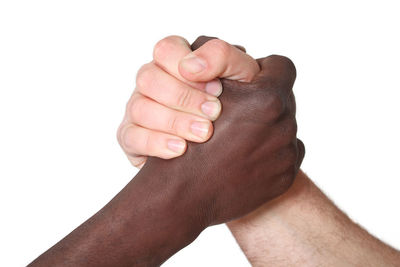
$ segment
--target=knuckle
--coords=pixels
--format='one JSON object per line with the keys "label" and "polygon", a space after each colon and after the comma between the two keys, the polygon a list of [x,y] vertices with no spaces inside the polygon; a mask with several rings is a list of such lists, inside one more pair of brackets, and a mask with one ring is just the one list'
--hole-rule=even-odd
{"label": "knuckle", "polygon": [[136,122],[138,118],[143,110],[146,109],[146,102],[144,98],[142,97],[135,97],[130,104],[129,111],[130,117],[133,122]]}
{"label": "knuckle", "polygon": [[286,156],[288,163],[289,167],[291,167],[295,164],[297,160],[298,152],[297,144],[292,142],[288,147],[287,149]]}
{"label": "knuckle", "polygon": [[191,106],[193,96],[192,95],[192,90],[187,88],[182,90],[181,89],[181,93],[180,91],[179,94],[177,98],[177,103],[178,107],[185,108],[187,108]]}
{"label": "knuckle", "polygon": [[156,143],[152,141],[154,137],[154,133],[153,132],[149,132],[151,133],[144,135],[141,141],[142,142],[141,145],[143,147],[143,151],[148,155],[153,154],[156,149],[157,148],[155,144]]}
{"label": "knuckle", "polygon": [[180,43],[184,43],[189,46],[188,42],[182,37],[180,36],[175,35],[171,35],[164,38],[157,42],[153,50],[153,57],[156,62],[160,62],[161,60],[165,58],[166,55],[168,55],[170,49],[174,46]]}
{"label": "knuckle", "polygon": [[272,92],[270,92],[265,99],[266,99],[265,108],[265,112],[269,121],[274,121],[280,118],[281,116],[284,112],[285,106],[281,97],[278,93]]}
{"label": "knuckle", "polygon": [[122,134],[122,130],[124,126],[123,123],[121,123],[116,132],[116,137],[119,144],[123,149],[123,145],[122,138],[123,140]]}
{"label": "knuckle", "polygon": [[121,137],[122,146],[124,147],[126,153],[134,154],[135,151],[137,146],[138,136],[138,131],[137,127],[131,126],[126,129],[125,130]]}
{"label": "knuckle", "polygon": [[295,119],[293,118],[289,118],[289,119],[283,122],[280,128],[280,135],[286,139],[287,139],[287,143],[289,143],[295,140],[297,132],[297,124]]}
{"label": "knuckle", "polygon": [[276,155],[276,159],[278,163],[280,171],[281,170],[285,170],[292,169],[295,165],[297,161],[298,152],[297,145],[293,142],[289,143],[291,144],[282,147]]}
{"label": "knuckle", "polygon": [[150,63],[143,65],[139,70],[136,77],[136,86],[139,90],[140,91],[144,91],[142,90],[149,86],[152,80],[153,73],[152,68],[152,64]]}
{"label": "knuckle", "polygon": [[176,133],[179,126],[179,121],[178,116],[172,115],[172,117],[171,115],[169,119],[168,117],[167,124],[167,129],[166,129],[167,131],[172,133]]}
{"label": "knuckle", "polygon": [[295,65],[291,59],[285,56],[279,55],[272,55],[270,56],[272,61],[279,66],[284,69],[285,72],[289,74],[295,78],[296,76],[296,69]]}
{"label": "knuckle", "polygon": [[232,46],[228,43],[222,40],[218,39],[213,39],[207,42],[213,51],[217,51],[215,53],[222,58],[227,58],[231,50]]}
{"label": "knuckle", "polygon": [[304,143],[299,139],[297,139],[298,152],[298,156],[301,162],[303,160],[306,152],[306,149]]}
{"label": "knuckle", "polygon": [[270,56],[273,61],[277,63],[281,63],[279,64],[282,65],[288,68],[295,68],[295,66],[292,60],[289,58],[285,56],[279,55],[272,55]]}
{"label": "knuckle", "polygon": [[166,52],[173,42],[173,36],[169,36],[162,39],[155,44],[153,51],[153,58],[157,61],[163,58],[166,53]]}

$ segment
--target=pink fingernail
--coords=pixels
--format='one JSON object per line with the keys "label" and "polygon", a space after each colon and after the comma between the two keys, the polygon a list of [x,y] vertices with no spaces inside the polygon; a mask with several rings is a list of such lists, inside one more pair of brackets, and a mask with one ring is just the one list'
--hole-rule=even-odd
{"label": "pink fingernail", "polygon": [[201,139],[205,139],[208,135],[208,134],[210,127],[210,123],[205,121],[196,121],[192,123],[190,127],[191,127],[191,132],[195,135],[201,138]]}
{"label": "pink fingernail", "polygon": [[205,87],[205,91],[209,94],[213,95],[217,97],[222,93],[222,85],[219,79],[215,79],[207,83]]}
{"label": "pink fingernail", "polygon": [[193,54],[189,54],[189,55],[183,58],[180,64],[181,64],[181,67],[185,69],[187,71],[193,74],[199,73],[200,72],[206,68],[206,62],[202,59],[198,57]]}
{"label": "pink fingernail", "polygon": [[212,101],[207,101],[201,105],[201,109],[204,114],[208,116],[211,120],[213,120],[217,118],[221,110],[221,105],[218,103],[220,102]]}
{"label": "pink fingernail", "polygon": [[185,142],[181,140],[173,139],[171,139],[167,141],[167,145],[168,149],[174,152],[175,153],[181,154],[184,151],[185,147]]}

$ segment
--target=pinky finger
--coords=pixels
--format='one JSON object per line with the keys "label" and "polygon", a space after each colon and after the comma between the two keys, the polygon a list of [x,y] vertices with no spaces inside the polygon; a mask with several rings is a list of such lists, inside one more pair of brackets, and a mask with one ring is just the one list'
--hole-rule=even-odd
{"label": "pinky finger", "polygon": [[129,160],[134,167],[136,167],[140,169],[143,167],[147,160],[147,156],[133,156],[127,155],[128,160]]}
{"label": "pinky finger", "polygon": [[186,142],[183,138],[157,131],[147,129],[134,124],[127,124],[121,129],[119,141],[121,146],[130,159],[134,159],[135,163],[131,161],[135,166],[139,166],[143,164],[145,160],[143,157],[149,156],[160,157],[158,158],[168,159],[180,156],[185,152],[187,146]]}

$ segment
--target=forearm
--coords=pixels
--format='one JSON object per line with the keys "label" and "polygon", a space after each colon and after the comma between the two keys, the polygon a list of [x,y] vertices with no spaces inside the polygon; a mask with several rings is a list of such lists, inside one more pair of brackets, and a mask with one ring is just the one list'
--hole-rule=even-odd
{"label": "forearm", "polygon": [[149,168],[144,168],[138,174],[120,193],[101,210],[33,262],[30,266],[158,266],[172,255],[194,240],[203,228],[197,217],[193,218],[189,208],[191,200],[187,199],[183,200],[178,188],[172,188],[167,183],[168,179],[173,179],[167,171],[158,172]]}
{"label": "forearm", "polygon": [[354,223],[327,198],[304,173],[300,172],[290,190],[282,196],[263,206],[247,216],[227,224],[251,263],[255,266],[398,266],[400,259],[400,253],[384,244],[369,234],[359,226]]}

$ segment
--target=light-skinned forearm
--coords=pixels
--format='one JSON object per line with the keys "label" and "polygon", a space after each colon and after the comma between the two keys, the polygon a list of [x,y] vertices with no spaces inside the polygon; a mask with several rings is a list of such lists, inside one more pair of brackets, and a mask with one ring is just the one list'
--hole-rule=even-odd
{"label": "light-skinned forearm", "polygon": [[238,220],[232,221],[228,225],[240,246],[253,266],[382,266],[400,266],[400,253],[372,236],[358,225],[353,222],[328,199],[304,173],[300,171],[293,185],[287,193],[270,202],[248,215]]}

